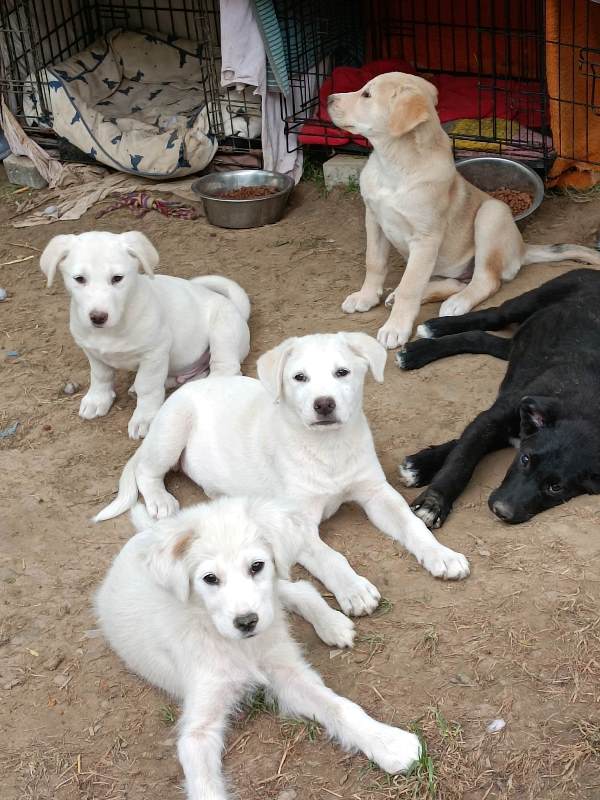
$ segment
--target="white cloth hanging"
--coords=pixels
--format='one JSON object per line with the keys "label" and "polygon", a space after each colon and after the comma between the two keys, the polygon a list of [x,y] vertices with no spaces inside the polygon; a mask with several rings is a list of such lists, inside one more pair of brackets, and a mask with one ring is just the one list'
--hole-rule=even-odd
{"label": "white cloth hanging", "polygon": [[266,67],[266,52],[260,31],[254,13],[251,0],[220,0],[221,50],[221,86],[230,86],[234,84],[244,84],[255,87],[254,94],[260,95],[262,104],[262,142],[263,160],[265,169],[292,175],[297,183],[302,175],[302,166],[303,160],[301,148],[297,149],[297,137],[293,134],[285,135],[285,126],[281,114],[280,93],[267,90]]}

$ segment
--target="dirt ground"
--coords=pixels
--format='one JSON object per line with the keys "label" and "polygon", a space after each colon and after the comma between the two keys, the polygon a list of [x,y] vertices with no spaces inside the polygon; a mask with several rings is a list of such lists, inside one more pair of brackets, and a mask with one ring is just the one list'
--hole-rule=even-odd
{"label": "dirt ground", "polygon": [[[68,333],[68,301],[60,280],[49,290],[38,268],[38,252],[53,234],[103,228],[118,232],[138,227],[160,247],[163,271],[184,277],[216,271],[238,280],[252,295],[252,350],[244,371],[254,376],[257,356],[287,336],[345,329],[375,333],[387,314],[383,308],[348,318],[340,312],[340,302],[362,280],[364,244],[361,199],[355,192],[337,192],[325,198],[316,186],[305,183],[295,193],[285,219],[274,227],[238,232],[212,228],[204,221],[168,220],[152,212],[139,222],[125,209],[96,222],[93,210],[77,222],[14,230],[6,220],[15,205],[5,184],[0,219],[0,283],[10,295],[0,306],[1,430],[18,421],[18,433],[0,441],[1,506],[0,569],[0,769],[3,800],[175,800],[182,797],[182,776],[174,746],[178,706],[126,670],[96,632],[90,599],[112,558],[132,533],[127,517],[94,527],[88,520],[113,494],[122,467],[136,446],[126,436],[132,405],[127,374],[118,375],[118,401],[106,418],[85,423],[77,415],[81,392],[70,398],[61,391],[68,380],[88,388],[88,365]],[[295,633],[329,685],[360,703],[378,719],[421,730],[430,752],[410,778],[386,776],[360,755],[346,755],[313,725],[278,718],[258,700],[231,725],[224,762],[233,789],[245,800],[428,798],[455,800],[600,798],[600,581],[599,498],[584,497],[513,528],[492,517],[486,501],[513,456],[508,449],[484,460],[438,538],[469,557],[473,573],[464,583],[446,583],[433,579],[396,545],[375,530],[356,507],[346,507],[322,528],[324,537],[377,585],[387,600],[373,617],[358,620],[358,644],[349,652],[330,651],[302,621],[293,620]],[[367,382],[365,404],[383,466],[392,483],[398,487],[397,464],[405,454],[454,436],[493,399],[505,365],[486,356],[461,356],[403,375],[389,358],[384,386]],[[527,241],[593,243],[600,218],[600,199],[578,204],[567,198],[548,198],[524,231]],[[495,300],[517,295],[570,267],[528,266]],[[172,476],[169,486],[184,504],[201,499],[201,492],[182,476]],[[499,734],[486,733],[486,725],[500,717],[507,725]],[[396,261],[388,285],[398,279],[400,263]],[[421,318],[435,315],[438,306],[427,306]]]}

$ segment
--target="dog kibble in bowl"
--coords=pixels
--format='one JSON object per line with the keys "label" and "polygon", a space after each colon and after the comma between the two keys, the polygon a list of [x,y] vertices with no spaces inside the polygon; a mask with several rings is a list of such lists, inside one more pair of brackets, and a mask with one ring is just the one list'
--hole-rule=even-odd
{"label": "dog kibble in bowl", "polygon": [[501,187],[495,190],[486,192],[491,196],[505,203],[510,207],[513,217],[515,217],[524,212],[533,204],[533,195],[527,192],[514,190],[507,187]]}
{"label": "dog kibble in bowl", "polygon": [[249,200],[267,197],[275,194],[280,190],[276,187],[272,186],[245,186],[222,192],[217,196],[224,199],[239,200]]}

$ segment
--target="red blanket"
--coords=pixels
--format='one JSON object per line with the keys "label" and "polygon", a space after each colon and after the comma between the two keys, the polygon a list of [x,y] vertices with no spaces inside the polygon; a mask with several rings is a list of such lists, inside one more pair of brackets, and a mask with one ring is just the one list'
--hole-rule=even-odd
{"label": "red blanket", "polygon": [[[460,77],[444,74],[438,74],[427,78],[437,87],[439,94],[437,110],[442,123],[460,119],[479,119],[490,118],[513,120],[529,128],[541,127],[540,97],[535,85],[522,82],[502,80],[482,77]],[[351,142],[364,147],[370,146],[364,138],[333,127],[327,109],[327,99],[331,93],[356,91],[377,75],[394,71],[417,74],[411,65],[400,59],[374,61],[360,68],[346,67],[337,67],[322,84],[319,95],[319,107],[317,116],[303,124],[299,136],[299,142],[309,144],[326,144],[330,146],[341,146]]]}

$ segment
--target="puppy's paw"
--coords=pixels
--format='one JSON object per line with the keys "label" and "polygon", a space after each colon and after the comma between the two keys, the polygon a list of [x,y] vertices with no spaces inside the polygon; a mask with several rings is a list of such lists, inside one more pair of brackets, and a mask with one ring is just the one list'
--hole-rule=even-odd
{"label": "puppy's paw", "polygon": [[314,627],[317,634],[324,643],[340,649],[351,648],[353,645],[355,634],[355,626],[351,619],[334,609],[330,609],[330,613],[325,614]]}
{"label": "puppy's paw", "polygon": [[116,395],[113,391],[102,393],[90,390],[81,400],[79,411],[79,416],[88,420],[106,415],[111,407]]}
{"label": "puppy's paw", "polygon": [[386,308],[390,308],[393,306],[395,299],[395,293],[393,290],[387,297],[384,304]]}
{"label": "puppy's paw", "polygon": [[372,737],[370,757],[381,769],[390,774],[394,774],[408,771],[420,757],[421,747],[418,737],[412,733],[391,726],[380,724],[381,730]]}
{"label": "puppy's paw", "polygon": [[402,482],[406,487],[416,487],[420,485],[419,481],[420,479],[418,470],[412,461],[410,457],[407,457],[398,467],[399,474]]}
{"label": "puppy's paw", "polygon": [[337,601],[345,614],[352,616],[361,616],[371,614],[378,606],[381,596],[377,588],[362,576],[356,575],[351,585],[346,585],[339,591],[334,592]]}
{"label": "puppy's paw", "polygon": [[150,425],[155,414],[141,413],[136,410],[129,421],[128,428],[129,437],[135,440],[143,438],[147,435]]}
{"label": "puppy's paw", "polygon": [[401,370],[408,371],[418,369],[427,364],[431,360],[432,346],[436,346],[431,342],[423,339],[409,342],[400,350],[396,354],[396,363]]}
{"label": "puppy's paw", "polygon": [[159,520],[172,516],[179,510],[179,503],[176,498],[164,489],[161,491],[156,491],[150,496],[145,494],[144,499],[146,503],[146,508],[147,512],[151,518]]}
{"label": "puppy's paw", "polygon": [[385,325],[380,328],[377,334],[377,341],[388,349],[392,349],[404,346],[410,337],[412,327],[388,321]]}
{"label": "puppy's paw", "polygon": [[371,293],[359,291],[349,295],[342,304],[342,311],[349,314],[356,312],[365,312],[378,305],[380,301],[380,297],[378,293]]}
{"label": "puppy's paw", "polygon": [[462,292],[447,299],[441,306],[439,312],[439,316],[458,316],[470,312],[472,305],[468,298],[461,296]]}
{"label": "puppy's paw", "polygon": [[416,333],[418,337],[423,338],[435,338],[435,334],[428,322],[418,325]]}
{"label": "puppy's paw", "polygon": [[418,496],[410,505],[415,515],[421,519],[428,528],[439,528],[444,523],[450,512],[452,507],[446,500],[441,493],[430,487]]}
{"label": "puppy's paw", "polygon": [[447,580],[459,580],[467,577],[470,573],[469,563],[465,556],[446,547],[438,543],[436,547],[428,549],[421,554],[418,560],[422,565],[428,571],[435,577]]}

